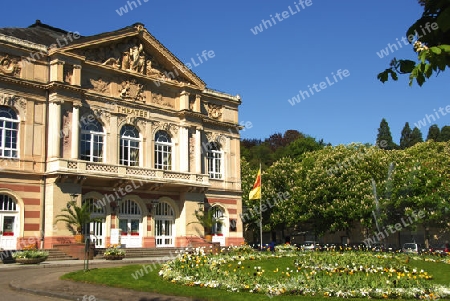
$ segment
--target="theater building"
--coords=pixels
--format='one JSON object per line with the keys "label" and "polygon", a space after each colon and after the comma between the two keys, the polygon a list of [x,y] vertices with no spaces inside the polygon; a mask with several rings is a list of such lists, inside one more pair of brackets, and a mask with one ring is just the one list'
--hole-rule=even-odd
{"label": "theater building", "polygon": [[241,103],[240,97],[209,89],[202,80],[166,48],[139,23],[114,31],[91,36],[81,36],[76,32],[69,32],[37,22],[27,28],[0,28],[0,249],[20,249],[26,244],[37,242],[39,247],[48,249],[60,244],[70,244],[75,238],[63,222],[56,222],[56,216],[73,201],[79,205],[88,202],[96,205],[91,213],[101,220],[85,226],[84,232],[89,235],[98,248],[105,247],[119,236],[121,244],[128,248],[179,247],[186,246],[203,235],[203,228],[195,223],[194,211],[202,207],[212,211],[224,224],[217,226],[213,240],[225,245],[237,245],[243,242],[242,223],[238,217],[242,211],[240,179],[240,140],[238,120],[238,108]]}

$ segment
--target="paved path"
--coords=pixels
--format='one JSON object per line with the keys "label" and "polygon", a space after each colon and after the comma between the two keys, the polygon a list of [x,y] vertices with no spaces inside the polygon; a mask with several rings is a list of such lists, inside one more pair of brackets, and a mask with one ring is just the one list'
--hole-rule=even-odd
{"label": "paved path", "polygon": [[[27,301],[31,300],[36,301],[68,300],[87,301],[186,301],[192,301],[195,299],[182,297],[174,297],[150,293],[139,292],[131,290],[67,281],[59,280],[60,276],[69,272],[83,269],[83,261],[75,260],[70,260],[66,261],[54,261],[44,262],[38,265],[0,264],[0,300]],[[154,262],[159,259],[151,258],[136,259],[138,258],[112,262],[102,259],[90,261],[89,268],[96,268],[118,266],[129,264],[146,263]]]}

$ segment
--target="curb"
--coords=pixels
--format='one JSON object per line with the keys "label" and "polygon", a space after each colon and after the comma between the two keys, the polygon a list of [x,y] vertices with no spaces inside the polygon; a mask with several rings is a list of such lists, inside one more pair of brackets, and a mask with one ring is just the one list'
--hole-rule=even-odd
{"label": "curb", "polygon": [[[84,265],[83,260],[73,260],[77,262],[67,264],[69,263],[48,263],[32,265],[18,265],[12,264],[8,267],[0,267],[0,271],[5,269],[28,269],[47,268],[64,267],[68,267],[80,265]],[[96,262],[89,261],[89,266],[93,265],[112,264],[130,264],[143,263],[152,262],[156,261],[160,263],[162,259],[155,258],[141,259],[135,258],[137,259],[124,260],[118,261],[110,260],[94,261]]]}
{"label": "curb", "polygon": [[[69,300],[83,301],[83,296],[75,296],[61,293],[57,293],[50,291],[45,291],[27,288],[22,287],[18,284],[15,284],[13,280],[9,284],[9,286],[12,290],[19,291],[42,296],[51,297]],[[157,258],[151,259],[138,259],[122,261],[109,261],[107,260],[90,263],[90,265],[95,265],[112,264],[116,265],[125,264],[130,263],[128,264],[145,263],[157,261],[160,262]],[[35,269],[42,268],[47,268],[68,267],[80,265],[84,265],[84,262],[77,260],[77,263],[67,264],[61,264],[35,265],[31,266],[27,265],[23,265],[23,267],[18,267],[4,268],[7,269],[27,269],[31,268]],[[96,298],[95,301],[108,301],[108,300]],[[58,279],[58,281],[64,281],[59,279]]]}

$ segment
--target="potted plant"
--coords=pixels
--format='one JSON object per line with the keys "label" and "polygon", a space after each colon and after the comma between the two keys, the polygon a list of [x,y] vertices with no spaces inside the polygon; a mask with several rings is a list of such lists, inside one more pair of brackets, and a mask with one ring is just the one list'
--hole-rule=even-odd
{"label": "potted plant", "polygon": [[78,243],[84,243],[84,235],[82,234],[82,230],[85,225],[97,221],[101,221],[101,218],[91,218],[92,204],[85,202],[81,207],[77,206],[75,202],[71,202],[67,207],[61,210],[65,214],[60,214],[56,216],[56,222],[60,221],[65,222],[68,228],[75,236],[75,241]]}
{"label": "potted plant", "polygon": [[18,251],[13,253],[12,256],[15,260],[16,263],[29,264],[36,264],[42,262],[46,260],[49,254],[47,251],[39,250],[38,251],[36,247],[34,244],[30,244],[32,245],[25,246],[22,251]]}
{"label": "potted plant", "polygon": [[193,223],[202,225],[204,229],[205,237],[204,237],[206,241],[211,242],[212,242],[212,238],[213,232],[214,226],[216,226],[223,225],[223,221],[220,219],[215,217],[214,212],[214,210],[210,209],[205,212],[205,209],[201,208],[203,209],[195,210],[194,214],[198,220],[187,224],[189,225]]}
{"label": "potted plant", "polygon": [[104,254],[104,258],[108,260],[121,260],[125,257],[126,253],[125,250],[118,248],[119,245],[111,245],[105,250]]}

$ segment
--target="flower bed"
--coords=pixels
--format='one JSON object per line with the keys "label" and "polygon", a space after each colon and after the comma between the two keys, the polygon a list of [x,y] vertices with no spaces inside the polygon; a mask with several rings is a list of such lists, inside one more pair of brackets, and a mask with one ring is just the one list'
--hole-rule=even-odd
{"label": "flower bed", "polygon": [[120,248],[119,249],[119,245],[111,245],[105,250],[104,255],[103,253],[105,259],[110,260],[120,260],[124,258],[126,254],[125,250]]}
{"label": "flower bed", "polygon": [[280,248],[274,255],[270,252],[256,252],[245,245],[244,247],[230,248],[218,256],[206,254],[203,249],[197,249],[193,252],[181,254],[175,259],[162,266],[160,274],[165,280],[185,285],[224,289],[232,292],[247,291],[253,293],[262,293],[270,295],[302,295],[311,296],[315,295],[341,297],[392,298],[442,298],[450,296],[450,287],[435,285],[432,281],[433,277],[427,271],[415,269],[405,263],[405,257],[401,255],[382,255],[370,253],[352,252],[314,252],[306,253],[291,251],[287,248]]}
{"label": "flower bed", "polygon": [[16,263],[31,264],[39,263],[45,261],[48,257],[49,253],[47,251],[37,250],[35,246],[36,245],[30,245],[25,247],[22,251],[15,252],[11,255],[15,260]]}

